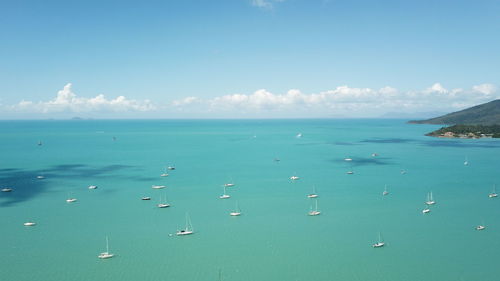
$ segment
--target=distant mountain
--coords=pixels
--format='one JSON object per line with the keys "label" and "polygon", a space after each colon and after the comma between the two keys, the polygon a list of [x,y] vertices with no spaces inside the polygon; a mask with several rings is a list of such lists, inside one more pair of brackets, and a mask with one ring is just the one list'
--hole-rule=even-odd
{"label": "distant mountain", "polygon": [[456,124],[475,125],[489,125],[500,124],[500,99],[472,107],[459,111],[447,114],[442,116],[429,119],[425,120],[417,120],[409,121],[409,123],[420,124],[441,124],[452,125]]}

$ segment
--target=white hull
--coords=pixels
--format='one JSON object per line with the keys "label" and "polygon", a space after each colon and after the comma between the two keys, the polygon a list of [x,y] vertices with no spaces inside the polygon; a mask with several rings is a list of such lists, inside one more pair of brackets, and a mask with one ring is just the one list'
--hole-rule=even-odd
{"label": "white hull", "polygon": [[66,199],[67,204],[68,203],[72,203],[77,201],[77,199],[75,198],[68,198],[70,199]]}
{"label": "white hull", "polygon": [[422,213],[426,214],[424,213],[428,213],[432,210],[428,209],[424,209],[423,211],[422,209]]}
{"label": "white hull", "polygon": [[352,171],[348,171],[347,174],[354,174],[354,172]]}
{"label": "white hull", "polygon": [[142,197],[141,200],[151,200],[151,197]]}
{"label": "white hull", "polygon": [[310,216],[316,216],[321,214],[321,212],[319,211],[311,211],[307,214]]}
{"label": "white hull", "polygon": [[485,226],[481,225],[480,225],[476,227],[476,230],[484,230],[485,228]]}
{"label": "white hull", "polygon": [[241,214],[241,212],[232,212],[231,211],[230,216],[240,216]]}
{"label": "white hull", "polygon": [[114,257],[114,254],[111,254],[107,252],[104,252],[102,253],[97,257],[101,259],[106,259]]}
{"label": "white hull", "polygon": [[306,196],[309,198],[315,198],[320,197],[316,194],[310,194]]}
{"label": "white hull", "polygon": [[27,226],[34,226],[37,224],[34,222],[26,222],[22,225]]}
{"label": "white hull", "polygon": [[160,208],[165,208],[170,207],[170,204],[157,204],[157,207]]}
{"label": "white hull", "polygon": [[189,235],[194,233],[193,231],[185,230],[181,230],[183,231],[179,231],[175,234],[178,236]]}
{"label": "white hull", "polygon": [[236,185],[232,183],[228,183],[223,185],[226,187],[232,187]]}
{"label": "white hull", "polygon": [[301,179],[297,176],[293,176],[289,178],[292,180],[296,180]]}
{"label": "white hull", "polygon": [[384,196],[389,194],[389,192],[385,191],[382,193]]}
{"label": "white hull", "polygon": [[89,189],[97,189],[97,186],[93,185],[92,185],[87,188]]}
{"label": "white hull", "polygon": [[383,242],[379,242],[377,243],[376,243],[372,245],[374,248],[382,247],[386,244]]}
{"label": "white hull", "polygon": [[46,177],[42,176],[38,176],[35,178],[40,179],[44,179]]}
{"label": "white hull", "polygon": [[10,192],[13,190],[10,188],[4,188],[0,191],[5,192]]}
{"label": "white hull", "polygon": [[221,199],[226,199],[230,198],[230,195],[225,194],[218,197]]}
{"label": "white hull", "polygon": [[159,176],[164,177],[168,177],[169,175],[170,174],[164,173]]}
{"label": "white hull", "polygon": [[429,205],[433,205],[437,202],[433,201],[426,201],[426,204]]}
{"label": "white hull", "polygon": [[494,193],[490,194],[489,193],[489,198],[494,198],[498,196],[498,194]]}
{"label": "white hull", "polygon": [[166,187],[167,186],[161,185],[153,185],[152,188],[155,189],[162,189]]}

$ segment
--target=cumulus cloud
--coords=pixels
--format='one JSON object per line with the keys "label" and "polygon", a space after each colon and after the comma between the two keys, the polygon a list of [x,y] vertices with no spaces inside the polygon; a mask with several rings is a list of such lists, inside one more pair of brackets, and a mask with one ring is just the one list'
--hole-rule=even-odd
{"label": "cumulus cloud", "polygon": [[388,86],[379,89],[363,88],[354,88],[347,86],[339,86],[334,89],[315,93],[306,94],[297,89],[293,89],[281,94],[276,94],[264,89],[260,89],[250,94],[237,93],[206,99],[191,97],[172,103],[173,107],[186,111],[195,101],[197,110],[203,108],[208,112],[225,112],[239,115],[243,114],[269,116],[283,114],[299,117],[318,116],[375,117],[380,116],[388,112],[423,112],[438,111],[447,112],[457,110],[489,101],[500,97],[494,85],[488,84],[475,85],[469,91],[460,88],[448,89],[439,83],[435,83],[431,86],[419,91],[400,91],[395,88]]}
{"label": "cumulus cloud", "polygon": [[62,90],[58,91],[57,95],[54,99],[47,101],[42,101],[36,102],[23,100],[11,108],[16,111],[42,113],[71,112],[77,113],[84,112],[104,112],[109,111],[113,112],[136,111],[150,111],[155,109],[155,106],[148,100],[141,101],[128,99],[123,96],[119,96],[113,99],[108,99],[102,94],[96,96],[92,98],[78,97],[72,90],[72,83],[67,83]]}

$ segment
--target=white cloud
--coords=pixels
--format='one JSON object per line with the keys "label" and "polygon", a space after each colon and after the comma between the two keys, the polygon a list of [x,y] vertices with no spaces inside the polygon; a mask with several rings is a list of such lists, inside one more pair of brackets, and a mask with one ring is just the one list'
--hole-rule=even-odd
{"label": "white cloud", "polygon": [[251,0],[251,5],[252,5],[256,7],[267,9],[271,9],[274,7],[274,3],[280,2],[284,2],[286,0]]}
{"label": "white cloud", "polygon": [[23,100],[17,104],[12,106],[11,108],[16,111],[35,113],[45,113],[68,112],[80,113],[81,112],[103,112],[146,111],[150,111],[156,108],[149,100],[140,101],[128,99],[123,96],[119,96],[113,99],[108,99],[102,94],[96,96],[92,98],[78,97],[72,90],[72,83],[67,83],[62,90],[58,91],[57,95],[53,100],[36,102]]}
{"label": "white cloud", "polygon": [[173,102],[173,106],[186,112],[192,104],[191,100],[196,102],[196,111],[205,110],[206,114],[223,112],[232,116],[259,116],[263,117],[272,116],[311,117],[319,116],[372,117],[381,116],[388,112],[404,112],[408,113],[437,111],[444,112],[453,111],[486,102],[500,97],[494,85],[488,84],[475,85],[469,91],[459,88],[447,89],[438,82],[430,87],[423,90],[402,92],[392,87],[387,86],[380,89],[362,88],[353,88],[346,86],[340,86],[334,89],[317,93],[305,94],[299,90],[293,89],[281,94],[275,94],[265,89],[261,89],[249,94],[243,94],[239,93],[220,96],[208,99],[190,97],[185,101]]}

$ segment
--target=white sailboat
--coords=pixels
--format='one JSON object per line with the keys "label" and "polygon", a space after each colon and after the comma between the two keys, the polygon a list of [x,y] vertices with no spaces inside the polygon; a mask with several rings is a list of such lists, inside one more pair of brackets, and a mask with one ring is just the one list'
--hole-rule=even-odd
{"label": "white sailboat", "polygon": [[2,188],[1,191],[4,192],[10,192],[14,189],[10,188]]}
{"label": "white sailboat", "polygon": [[431,211],[429,207],[428,206],[427,204],[424,209],[422,211],[423,214],[429,213]]}
{"label": "white sailboat", "polygon": [[313,189],[312,193],[308,194],[307,197],[310,198],[316,198],[320,196],[316,193],[315,185],[313,185]]}
{"label": "white sailboat", "polygon": [[295,175],[294,175],[290,177],[290,179],[296,181],[294,180],[298,180],[301,178]]}
{"label": "white sailboat", "polygon": [[106,237],[106,251],[99,254],[98,257],[98,258],[102,259],[106,259],[111,258],[115,255],[109,252],[109,243],[107,235]]}
{"label": "white sailboat", "polygon": [[232,187],[236,185],[234,184],[233,181],[231,177],[230,181],[224,184],[225,187]]}
{"label": "white sailboat", "polygon": [[40,179],[44,179],[46,178],[42,175],[39,175],[35,178]]}
{"label": "white sailboat", "polygon": [[479,225],[474,228],[477,230],[484,230],[486,228],[483,220],[482,224]]}
{"label": "white sailboat", "polygon": [[315,203],[315,207],[313,210],[312,205],[309,212],[308,213],[309,216],[316,216],[321,214],[321,213],[318,209],[318,201],[316,198]]}
{"label": "white sailboat", "polygon": [[238,205],[238,203],[236,200],[236,206],[234,211],[230,212],[230,216],[239,216],[241,215],[241,211]]}
{"label": "white sailboat", "polygon": [[167,173],[168,169],[168,168],[169,167],[165,168],[165,173],[161,174],[160,177],[168,177],[168,171]]}
{"label": "white sailboat", "polygon": [[302,137],[302,133],[298,133],[296,136],[296,138],[301,138]]}
{"label": "white sailboat", "polygon": [[224,185],[223,187],[224,191],[223,195],[219,196],[220,199],[226,199],[230,198],[230,194],[229,196],[226,192],[226,186]]}
{"label": "white sailboat", "polygon": [[89,188],[87,189],[92,189],[90,190],[95,189],[99,188],[95,185],[91,185],[87,187]]}
{"label": "white sailboat", "polygon": [[350,168],[351,169],[347,171],[347,174],[354,174],[354,172],[351,164]]}
{"label": "white sailboat", "polygon": [[469,164],[467,156],[466,156],[463,164],[466,166]]}
{"label": "white sailboat", "polygon": [[175,166],[169,166],[168,165],[167,170],[175,170],[176,169]]}
{"label": "white sailboat", "polygon": [[384,190],[382,194],[384,196],[389,194],[389,192],[387,190],[387,186],[386,184]]}
{"label": "white sailboat", "polygon": [[165,185],[152,185],[152,188],[155,189],[162,189],[166,187]]}
{"label": "white sailboat", "polygon": [[22,225],[27,226],[34,226],[37,224],[35,222],[29,221],[30,222],[26,222]]}
{"label": "white sailboat", "polygon": [[427,201],[425,203],[428,205],[434,205],[436,203],[433,198],[433,195],[432,190],[431,192],[427,194]]}
{"label": "white sailboat", "polygon": [[381,235],[379,231],[378,238],[378,242],[373,244],[372,247],[376,248],[383,247],[385,244],[381,238]]}
{"label": "white sailboat", "polygon": [[69,196],[69,192],[68,194],[68,198],[66,200],[67,203],[72,203],[77,201],[77,199]]}
{"label": "white sailboat", "polygon": [[184,229],[180,230],[179,229],[176,233],[177,236],[189,235],[194,233],[194,230],[192,226],[190,218],[187,212],[186,214],[186,224]]}
{"label": "white sailboat", "polygon": [[494,185],[493,188],[492,192],[487,196],[490,198],[494,198],[498,196],[498,194],[496,192],[496,185]]}
{"label": "white sailboat", "polygon": [[349,162],[353,160],[353,159],[349,157],[345,157],[347,158],[344,158],[344,162],[345,161]]}
{"label": "white sailboat", "polygon": [[166,195],[163,197],[165,197],[162,201],[162,197],[160,195],[160,199],[158,204],[157,205],[158,208],[165,208],[170,207],[170,204],[168,204],[166,199]]}

